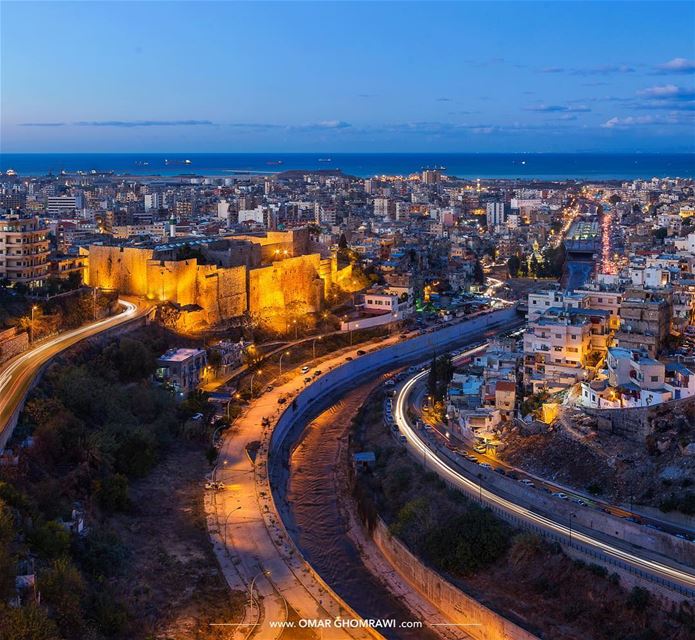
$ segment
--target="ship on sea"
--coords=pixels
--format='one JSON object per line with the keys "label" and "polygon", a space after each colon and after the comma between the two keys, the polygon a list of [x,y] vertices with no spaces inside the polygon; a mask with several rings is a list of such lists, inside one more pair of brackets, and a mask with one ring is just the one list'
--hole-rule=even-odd
{"label": "ship on sea", "polygon": [[268,165],[280,165],[284,164],[284,161],[282,160],[273,160],[265,162]]}
{"label": "ship on sea", "polygon": [[323,163],[328,163],[332,162],[332,158],[320,158],[319,157],[318,162]]}
{"label": "ship on sea", "polygon": [[165,159],[164,163],[166,164],[164,165],[188,165],[192,164],[192,161],[188,159],[182,160],[173,160]]}

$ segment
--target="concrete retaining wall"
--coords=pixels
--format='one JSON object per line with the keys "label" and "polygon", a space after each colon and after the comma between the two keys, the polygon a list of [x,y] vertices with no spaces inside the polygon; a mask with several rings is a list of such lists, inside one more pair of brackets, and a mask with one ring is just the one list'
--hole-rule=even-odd
{"label": "concrete retaining wall", "polygon": [[599,431],[618,435],[636,443],[644,444],[645,438],[654,432],[654,423],[656,419],[669,416],[676,412],[685,411],[695,404],[695,396],[666,402],[646,407],[642,407],[607,409],[598,409],[586,407],[581,407],[584,412],[597,420],[597,427]]}
{"label": "concrete retaining wall", "polygon": [[2,333],[0,337],[0,365],[13,357],[25,351],[29,348],[29,337],[27,332],[17,332],[13,329]]}
{"label": "concrete retaining wall", "polygon": [[571,517],[573,527],[588,529],[621,539],[635,546],[648,549],[688,566],[695,567],[695,543],[613,516],[602,511],[560,499],[540,490],[528,489],[518,481],[482,468],[478,465],[455,456],[445,448],[440,453],[468,473],[473,478],[480,477],[485,486],[493,488],[495,492],[516,502],[527,505],[533,510],[539,513],[554,513],[556,521],[568,525]]}
{"label": "concrete retaining wall", "polygon": [[271,451],[279,450],[282,442],[290,429],[297,420],[307,418],[332,402],[331,395],[352,386],[364,376],[371,377],[382,371],[389,371],[403,364],[428,358],[435,352],[441,353],[447,346],[461,343],[467,338],[502,325],[511,324],[518,316],[515,308],[507,308],[478,316],[436,331],[430,334],[424,334],[403,342],[385,347],[346,363],[326,373],[299,394],[281,417],[274,430],[271,441]]}
{"label": "concrete retaining wall", "polygon": [[373,540],[388,561],[407,582],[437,607],[448,619],[457,624],[466,625],[464,631],[477,640],[539,640],[536,636],[516,625],[483,605],[453,585],[436,572],[426,566],[399,540],[390,534],[384,522],[379,519],[372,533]]}

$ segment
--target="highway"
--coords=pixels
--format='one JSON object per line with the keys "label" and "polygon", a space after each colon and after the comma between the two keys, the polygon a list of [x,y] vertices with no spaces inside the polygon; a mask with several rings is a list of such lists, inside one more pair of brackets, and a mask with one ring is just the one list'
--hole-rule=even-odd
{"label": "highway", "polygon": [[408,398],[415,388],[428,374],[428,369],[415,375],[404,383],[395,399],[393,413],[394,419],[401,433],[406,439],[407,446],[416,459],[422,460],[434,471],[450,484],[479,499],[491,507],[507,514],[523,524],[557,537],[571,539],[574,546],[584,547],[595,553],[627,566],[638,572],[652,576],[657,581],[666,581],[682,589],[691,590],[695,595],[695,573],[648,558],[622,548],[613,542],[609,542],[557,521],[552,518],[538,513],[482,486],[480,482],[455,469],[452,462],[443,459],[430,449],[408,422],[407,417]]}
{"label": "highway", "polygon": [[126,300],[118,300],[123,308],[121,313],[57,335],[41,341],[27,351],[11,359],[0,368],[0,452],[10,438],[14,425],[15,412],[22,405],[35,377],[44,365],[61,352],[82,340],[96,335],[144,315],[149,311],[149,307],[141,307]]}
{"label": "highway", "polygon": [[[694,529],[682,527],[669,521],[648,516],[633,510],[629,510],[554,481],[550,481],[502,461],[488,448],[485,453],[475,449],[471,444],[460,439],[452,433],[447,432],[445,425],[426,415],[422,408],[426,394],[426,385],[424,380],[420,380],[409,396],[409,407],[414,414],[419,416],[428,427],[432,427],[431,436],[454,453],[479,464],[488,464],[499,473],[516,480],[526,479],[534,484],[528,490],[541,490],[550,493],[565,493],[568,499],[579,505],[598,509],[616,517],[626,519],[636,524],[644,525],[674,535],[692,539],[695,533]],[[470,352],[453,359],[454,363],[466,357]]]}

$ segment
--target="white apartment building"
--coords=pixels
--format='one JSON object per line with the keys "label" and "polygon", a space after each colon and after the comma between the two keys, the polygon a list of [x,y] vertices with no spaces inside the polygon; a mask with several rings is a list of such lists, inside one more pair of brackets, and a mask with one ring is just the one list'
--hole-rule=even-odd
{"label": "white apartment building", "polygon": [[69,196],[49,196],[47,199],[47,208],[46,206],[47,213],[58,216],[72,216],[78,207],[77,198]]}
{"label": "white apartment building", "polygon": [[507,205],[502,202],[491,202],[486,204],[486,216],[487,226],[490,231],[498,227],[504,225],[506,221],[507,211]]}
{"label": "white apartment building", "polygon": [[524,335],[524,380],[527,387],[535,393],[541,389],[558,391],[573,385],[586,378],[591,361],[598,361],[602,353],[606,352],[609,333],[607,326],[608,312],[601,310],[591,310],[572,308],[564,309],[552,307],[549,311],[534,320],[529,320],[528,327]]}

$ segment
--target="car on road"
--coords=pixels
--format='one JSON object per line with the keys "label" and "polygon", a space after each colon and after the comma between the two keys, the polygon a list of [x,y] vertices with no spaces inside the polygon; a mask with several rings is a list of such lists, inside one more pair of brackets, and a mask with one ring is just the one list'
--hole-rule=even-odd
{"label": "car on road", "polygon": [[312,378],[310,377],[305,377],[304,379],[304,383],[307,384],[311,383],[312,382]]}
{"label": "car on road", "polygon": [[560,492],[556,492],[552,494],[553,496],[563,500],[568,500],[569,498],[566,493]]}
{"label": "car on road", "polygon": [[278,404],[284,404],[287,402],[287,398],[285,397],[281,397],[277,399]]}
{"label": "car on road", "polygon": [[385,386],[395,386],[395,381],[392,379],[390,379],[385,382]]}
{"label": "car on road", "polygon": [[348,356],[344,359],[347,361],[352,361],[353,359],[353,357],[352,356]]}
{"label": "car on road", "polygon": [[322,373],[322,371],[321,370],[317,370],[313,373],[313,377],[317,377],[321,375]]}
{"label": "car on road", "polygon": [[399,436],[399,440],[402,444],[406,444],[407,443],[407,439],[406,436],[402,435]]}
{"label": "car on road", "polygon": [[304,374],[308,373],[310,369],[310,367],[305,365],[305,366],[302,367],[300,371]]}
{"label": "car on road", "polygon": [[501,467],[498,467],[494,469],[495,472],[501,475],[506,475],[506,474],[505,470]]}
{"label": "car on road", "polygon": [[486,463],[481,463],[480,466],[485,469],[490,470],[492,469],[492,466],[490,464]]}
{"label": "car on road", "polygon": [[364,355],[367,353],[363,350],[357,350],[357,355],[360,356]]}
{"label": "car on road", "polygon": [[530,480],[526,478],[522,478],[524,479],[519,480],[520,483],[525,485],[526,486],[531,487],[535,487],[535,484]]}
{"label": "car on road", "polygon": [[268,392],[272,391],[274,387],[272,386],[274,385],[270,384],[266,387],[266,392]]}

